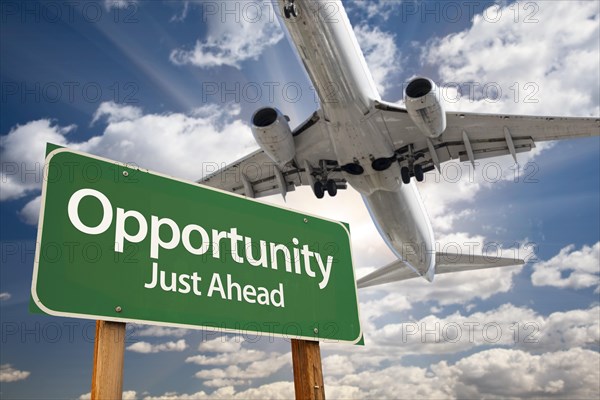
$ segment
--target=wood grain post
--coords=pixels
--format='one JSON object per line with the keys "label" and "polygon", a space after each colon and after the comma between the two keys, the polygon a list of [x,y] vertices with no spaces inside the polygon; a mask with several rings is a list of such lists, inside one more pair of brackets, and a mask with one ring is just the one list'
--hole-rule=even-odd
{"label": "wood grain post", "polygon": [[319,341],[310,341],[293,339],[291,340],[295,393],[296,399],[301,400],[325,400],[325,395]]}
{"label": "wood grain post", "polygon": [[122,390],[125,341],[125,334],[126,324],[119,322],[102,321],[98,320],[96,323],[96,331],[94,353],[94,361],[91,391],[91,400],[110,400],[122,398]]}

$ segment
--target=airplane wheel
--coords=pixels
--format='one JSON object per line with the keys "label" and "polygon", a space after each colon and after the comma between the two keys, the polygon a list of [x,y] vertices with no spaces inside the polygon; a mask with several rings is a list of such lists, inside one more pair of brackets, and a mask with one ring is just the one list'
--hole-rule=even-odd
{"label": "airplane wheel", "polygon": [[402,167],[401,170],[401,174],[402,180],[404,184],[409,184],[410,182],[410,172],[408,168],[409,167]]}
{"label": "airplane wheel", "polygon": [[336,182],[332,180],[328,180],[326,184],[326,188],[329,195],[329,196],[334,197],[336,196],[337,192],[337,187]]}
{"label": "airplane wheel", "polygon": [[295,4],[291,4],[290,8],[290,12],[291,16],[296,17],[298,16],[297,7],[296,8]]}
{"label": "airplane wheel", "polygon": [[325,191],[324,190],[324,185],[320,182],[316,182],[313,189],[315,195],[318,199],[322,199],[324,196]]}
{"label": "airplane wheel", "polygon": [[421,165],[415,165],[414,168],[414,175],[416,179],[418,182],[422,182],[424,179],[424,175],[423,170]]}
{"label": "airplane wheel", "polygon": [[289,7],[287,6],[285,6],[284,9],[283,8],[285,18],[288,19],[291,17],[291,12]]}

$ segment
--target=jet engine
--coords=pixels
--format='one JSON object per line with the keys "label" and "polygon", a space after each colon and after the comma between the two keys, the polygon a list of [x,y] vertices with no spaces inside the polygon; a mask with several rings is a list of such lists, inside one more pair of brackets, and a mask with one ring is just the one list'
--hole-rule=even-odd
{"label": "jet engine", "polygon": [[288,122],[288,117],[283,115],[279,110],[269,107],[258,109],[252,116],[252,132],[255,139],[264,152],[276,163],[282,166],[290,162],[295,157],[295,145],[292,132]]}
{"label": "jet engine", "polygon": [[446,128],[446,116],[440,96],[438,88],[432,80],[420,77],[412,80],[405,89],[405,105],[409,115],[413,121],[424,135],[431,138],[436,138],[442,134]]}

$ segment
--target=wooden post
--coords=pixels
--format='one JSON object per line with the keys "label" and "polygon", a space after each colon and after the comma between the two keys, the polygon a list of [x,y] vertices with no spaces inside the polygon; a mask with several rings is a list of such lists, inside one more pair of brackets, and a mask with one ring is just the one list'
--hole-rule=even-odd
{"label": "wooden post", "polygon": [[96,323],[96,331],[94,353],[94,361],[91,391],[91,400],[122,399],[122,389],[126,323],[103,321],[98,320]]}
{"label": "wooden post", "polygon": [[292,351],[295,393],[296,399],[301,400],[324,400],[325,396],[319,341],[311,341],[292,339],[291,345]]}

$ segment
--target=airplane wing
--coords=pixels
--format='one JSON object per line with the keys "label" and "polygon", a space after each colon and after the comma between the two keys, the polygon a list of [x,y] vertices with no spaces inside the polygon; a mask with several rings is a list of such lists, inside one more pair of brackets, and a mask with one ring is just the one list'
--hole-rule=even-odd
{"label": "airplane wing", "polygon": [[390,103],[378,102],[375,107],[377,111],[369,118],[374,118],[380,129],[387,134],[397,150],[402,165],[402,154],[408,153],[409,144],[413,146],[412,153],[417,155],[416,163],[421,165],[426,172],[451,159],[474,162],[481,159],[510,154],[516,160],[516,154],[533,150],[536,142],[543,141],[600,135],[600,118],[547,117],[500,114],[482,114],[476,113],[446,112],[447,128],[437,139],[430,139],[421,134],[405,109]]}
{"label": "airplane wing", "polygon": [[[484,256],[465,254],[455,254],[438,252],[436,255],[435,275],[473,270],[477,270],[509,266],[521,265],[525,262],[519,259]],[[361,278],[357,282],[357,288],[362,288],[420,277],[416,272],[401,260],[397,260]]]}
{"label": "airplane wing", "polygon": [[[437,139],[429,139],[421,133],[404,108],[394,104],[377,101],[373,110],[366,115],[363,123],[374,122],[380,130],[386,134],[394,147],[401,165],[409,165],[409,151],[415,156],[415,164],[421,165],[424,172],[439,168],[441,163],[454,159],[473,162],[486,158],[511,154],[516,162],[516,154],[533,150],[535,142],[600,135],[600,118],[545,117],[502,114],[490,114],[446,112],[447,128]],[[296,153],[294,161],[284,167],[279,167],[260,149],[209,176],[202,178],[198,183],[254,198],[278,194],[284,195],[301,185],[311,185],[320,174],[326,172],[328,178],[335,181],[339,189],[346,189],[346,182],[336,161],[336,157],[321,112],[318,111],[293,131]]]}
{"label": "airplane wing", "polygon": [[[335,154],[328,135],[326,131],[321,113],[317,111],[293,131],[296,152],[296,156],[292,163],[282,167],[273,162],[264,151],[258,150],[214,173],[199,180],[201,184],[253,198],[257,198],[277,194],[285,195],[299,185],[310,185],[312,181],[326,165],[321,165],[325,162],[337,167]],[[338,189],[346,189],[346,182],[342,175],[341,171],[328,169],[328,177],[336,182]]]}

